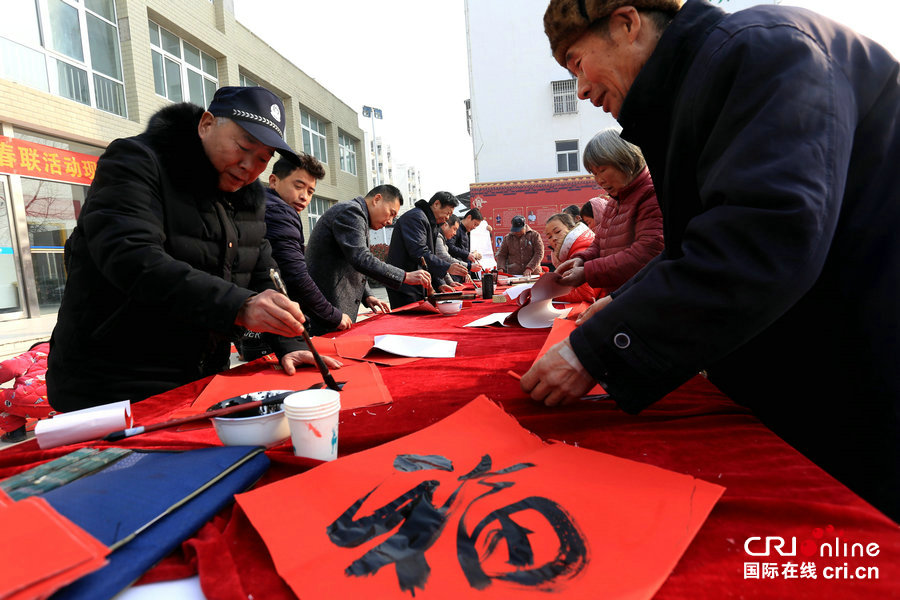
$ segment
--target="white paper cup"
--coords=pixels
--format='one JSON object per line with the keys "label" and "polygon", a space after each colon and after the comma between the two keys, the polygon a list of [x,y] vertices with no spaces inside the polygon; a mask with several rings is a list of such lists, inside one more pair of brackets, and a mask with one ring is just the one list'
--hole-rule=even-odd
{"label": "white paper cup", "polygon": [[327,461],[337,458],[340,397],[338,391],[327,389],[301,391],[285,397],[283,406],[289,424],[292,442],[295,456],[304,457]]}

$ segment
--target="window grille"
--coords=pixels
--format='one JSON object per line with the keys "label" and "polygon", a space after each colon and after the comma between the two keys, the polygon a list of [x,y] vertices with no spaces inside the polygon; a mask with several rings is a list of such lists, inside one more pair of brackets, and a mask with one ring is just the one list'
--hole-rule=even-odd
{"label": "window grille", "polygon": [[577,113],[577,105],[576,82],[575,78],[565,80],[552,82],[554,115]]}

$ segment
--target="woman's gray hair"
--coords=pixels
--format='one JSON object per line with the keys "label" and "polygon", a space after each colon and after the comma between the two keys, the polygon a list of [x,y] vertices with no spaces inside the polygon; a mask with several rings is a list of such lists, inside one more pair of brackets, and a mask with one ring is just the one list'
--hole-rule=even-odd
{"label": "woman's gray hair", "polygon": [[613,166],[624,172],[631,180],[644,168],[646,164],[640,148],[622,139],[616,129],[607,129],[596,134],[588,143],[583,154],[583,163],[588,172],[592,172],[602,166]]}

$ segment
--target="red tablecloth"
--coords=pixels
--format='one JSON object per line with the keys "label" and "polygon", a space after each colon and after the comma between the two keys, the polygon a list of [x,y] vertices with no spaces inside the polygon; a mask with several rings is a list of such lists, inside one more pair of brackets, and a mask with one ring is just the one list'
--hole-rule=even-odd
{"label": "red tablecloth", "polygon": [[[511,311],[514,306],[478,301],[455,316],[402,314],[377,316],[355,326],[344,335],[393,333],[458,340],[457,356],[452,359],[425,359],[403,366],[381,367],[382,376],[394,399],[393,404],[341,413],[340,454],[355,452],[396,438],[436,422],[483,393],[498,402],[526,428],[546,439],[558,440],[683,473],[725,486],[726,491],[673,573],[658,593],[659,598],[713,598],[900,597],[900,528],[770,432],[744,408],[736,405],[700,376],[695,378],[638,416],[624,415],[611,401],[589,402],[551,410],[528,400],[508,371],[525,373],[549,331],[514,328],[472,329],[462,325],[492,312]],[[276,574],[262,542],[240,511],[227,509],[184,544],[183,549],[148,574],[145,581],[183,577],[199,571],[205,595],[212,599],[294,597]],[[203,380],[134,405],[136,423],[154,422],[190,402],[209,380]],[[189,432],[161,431],[127,440],[117,445],[147,448],[190,448],[219,443],[211,428]],[[32,440],[0,453],[0,479],[71,451],[73,446],[42,452]],[[802,555],[800,545],[807,540],[832,542],[836,536],[844,543],[878,544],[877,556],[824,559]],[[260,484],[304,471],[316,463],[293,457],[289,443],[267,451],[274,464]],[[745,550],[745,540],[758,536],[748,549],[761,552],[766,535],[784,538],[788,545],[796,536],[797,556],[749,556]],[[801,577],[790,563],[817,562],[816,578]],[[824,577],[827,566],[842,579]],[[253,363],[240,367],[251,371],[261,367]],[[759,579],[753,576],[753,564],[759,565]]]}

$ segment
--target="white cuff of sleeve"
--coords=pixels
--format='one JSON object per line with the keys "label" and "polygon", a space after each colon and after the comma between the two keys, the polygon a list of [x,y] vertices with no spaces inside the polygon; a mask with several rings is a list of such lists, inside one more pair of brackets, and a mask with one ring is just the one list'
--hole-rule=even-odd
{"label": "white cuff of sleeve", "polygon": [[574,369],[579,373],[587,377],[592,377],[583,366],[571,347],[568,343],[561,344],[559,352],[561,357]]}

